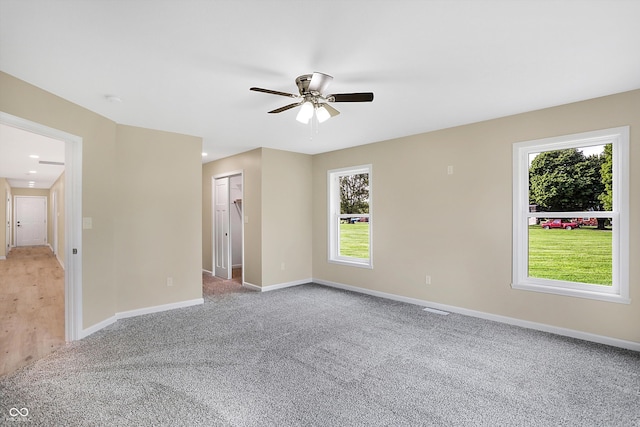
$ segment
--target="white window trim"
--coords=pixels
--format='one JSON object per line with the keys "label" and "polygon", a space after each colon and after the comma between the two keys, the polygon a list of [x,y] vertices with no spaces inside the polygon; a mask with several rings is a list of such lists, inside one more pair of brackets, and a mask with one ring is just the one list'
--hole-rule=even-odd
{"label": "white window trim", "polygon": [[[328,262],[332,263],[371,269],[373,269],[373,204],[373,187],[372,164],[330,170],[327,172],[328,222]],[[339,218],[346,218],[349,217],[369,217],[369,259],[339,256],[339,240],[340,236],[339,225]],[[366,173],[369,175],[369,214],[340,214],[340,206],[339,197],[332,197],[336,194],[339,194],[339,189],[338,178],[342,176],[357,174]]]}
{"label": "white window trim", "polygon": [[[630,303],[629,290],[629,126],[515,143],[513,147],[513,221],[512,288],[517,289],[621,303]],[[601,217],[614,218],[616,226],[612,232],[612,249],[613,285],[609,287],[564,281],[528,277],[528,217],[582,217],[584,212],[556,212],[532,213],[528,212],[529,200],[529,155],[538,152],[578,147],[602,145],[610,143],[614,145],[613,178],[615,184],[613,188],[613,210],[609,212],[589,212],[589,217]]]}

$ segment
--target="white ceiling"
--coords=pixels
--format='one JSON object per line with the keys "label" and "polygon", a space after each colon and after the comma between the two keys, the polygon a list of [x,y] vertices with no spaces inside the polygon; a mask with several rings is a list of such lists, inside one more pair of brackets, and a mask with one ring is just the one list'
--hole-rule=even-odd
{"label": "white ceiling", "polygon": [[46,162],[65,163],[65,142],[38,135],[10,126],[0,124],[0,177],[7,178],[11,188],[30,188],[49,189],[65,169],[63,165],[53,165],[39,162]]}
{"label": "white ceiling", "polygon": [[[8,73],[123,124],[202,136],[208,161],[262,146],[312,154],[449,127],[640,88],[640,1],[626,0],[493,0],[312,0],[265,1],[127,0],[0,0],[0,69]],[[320,125],[318,134],[295,120],[296,108],[276,115],[266,112],[292,102],[288,98],[248,91],[253,86],[296,93],[295,77],[317,70],[335,76],[329,93],[374,91],[374,102],[333,104],[343,113]],[[119,96],[122,103],[107,102],[105,95]]]}

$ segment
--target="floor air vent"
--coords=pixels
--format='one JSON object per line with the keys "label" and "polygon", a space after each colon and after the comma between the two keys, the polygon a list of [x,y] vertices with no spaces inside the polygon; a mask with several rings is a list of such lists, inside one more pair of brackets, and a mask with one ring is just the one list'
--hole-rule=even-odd
{"label": "floor air vent", "polygon": [[422,310],[425,311],[441,315],[447,315],[450,313],[445,311],[444,311],[428,307],[427,307]]}

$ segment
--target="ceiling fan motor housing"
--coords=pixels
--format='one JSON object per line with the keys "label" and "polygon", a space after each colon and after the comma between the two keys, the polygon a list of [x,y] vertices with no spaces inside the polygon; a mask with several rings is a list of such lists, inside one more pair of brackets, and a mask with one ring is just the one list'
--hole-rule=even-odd
{"label": "ceiling fan motor housing", "polygon": [[309,85],[312,78],[312,74],[306,74],[298,77],[297,77],[295,81],[301,95],[303,96],[309,94]]}

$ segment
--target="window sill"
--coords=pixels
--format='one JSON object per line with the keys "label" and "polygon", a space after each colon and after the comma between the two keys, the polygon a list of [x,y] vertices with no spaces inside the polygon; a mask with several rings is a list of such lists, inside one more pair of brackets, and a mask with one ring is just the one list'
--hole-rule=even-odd
{"label": "window sill", "polygon": [[529,291],[547,293],[572,297],[582,298],[625,304],[630,304],[631,299],[617,294],[573,289],[563,287],[548,285],[543,285],[527,283],[521,283],[519,284],[512,284],[512,289]]}
{"label": "window sill", "polygon": [[362,268],[371,269],[373,269],[373,266],[371,262],[367,262],[357,261],[345,259],[329,259],[328,262],[330,263],[343,265]]}

